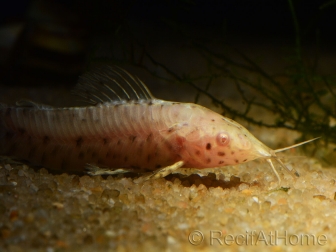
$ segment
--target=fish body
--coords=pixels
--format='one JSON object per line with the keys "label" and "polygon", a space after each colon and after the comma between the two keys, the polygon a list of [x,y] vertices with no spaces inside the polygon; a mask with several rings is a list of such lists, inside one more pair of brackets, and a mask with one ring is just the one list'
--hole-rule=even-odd
{"label": "fish body", "polygon": [[32,103],[22,103],[18,106],[0,105],[0,155],[7,155],[26,160],[35,165],[43,166],[52,170],[59,170],[69,172],[84,172],[86,164],[112,169],[123,168],[129,168],[141,172],[150,170],[155,171],[162,167],[170,166],[177,162],[188,168],[203,168],[216,167],[239,164],[259,158],[265,158],[281,181],[270,159],[275,159],[282,166],[288,170],[276,156],[275,151],[270,149],[253,136],[248,130],[236,122],[197,104],[164,101],[154,98],[145,85],[136,77],[117,67],[103,67],[97,71],[89,73],[81,77],[75,92],[92,105],[84,107],[56,108]]}
{"label": "fish body", "polygon": [[179,103],[153,99],[149,100],[126,102],[108,102],[94,106],[69,108],[11,107],[3,105],[0,110],[3,135],[1,142],[1,151],[5,154],[27,160],[33,164],[40,165],[56,170],[75,171],[83,171],[85,164],[88,163],[111,168],[131,168],[143,170],[152,170],[172,164],[178,161],[184,161],[184,167],[204,168],[230,165],[249,161],[259,156],[257,150],[251,152],[253,144],[248,138],[248,133],[246,129],[234,122],[208,109],[198,105],[189,103]]}

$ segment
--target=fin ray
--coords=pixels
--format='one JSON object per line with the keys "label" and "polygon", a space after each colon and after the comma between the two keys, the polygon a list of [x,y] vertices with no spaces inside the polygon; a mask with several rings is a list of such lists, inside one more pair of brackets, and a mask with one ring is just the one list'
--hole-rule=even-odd
{"label": "fin ray", "polygon": [[73,91],[74,94],[81,97],[81,100],[91,104],[96,104],[105,102],[139,100],[150,100],[155,99],[146,86],[138,77],[132,75],[120,67],[108,65],[99,67],[93,71],[87,73],[80,77],[77,85]]}

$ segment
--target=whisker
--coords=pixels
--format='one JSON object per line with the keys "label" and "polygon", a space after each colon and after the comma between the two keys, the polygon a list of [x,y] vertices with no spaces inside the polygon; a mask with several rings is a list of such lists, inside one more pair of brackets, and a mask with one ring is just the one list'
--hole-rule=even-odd
{"label": "whisker", "polygon": [[292,145],[287,147],[274,150],[275,153],[280,152],[293,148],[300,146],[313,141],[317,140],[318,139],[322,137],[317,137],[303,142],[301,142],[297,144]]}

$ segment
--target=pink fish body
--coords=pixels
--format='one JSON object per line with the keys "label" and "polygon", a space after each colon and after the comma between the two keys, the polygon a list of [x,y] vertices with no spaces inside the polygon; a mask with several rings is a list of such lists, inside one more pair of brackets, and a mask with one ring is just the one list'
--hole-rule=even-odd
{"label": "pink fish body", "polygon": [[77,90],[86,100],[96,105],[85,107],[55,108],[46,106],[14,107],[0,105],[0,154],[13,156],[26,160],[35,165],[40,165],[53,170],[74,171],[84,171],[85,164],[91,164],[112,168],[130,168],[140,171],[152,170],[171,165],[179,161],[183,161],[183,167],[198,168],[216,167],[237,164],[250,161],[262,157],[267,159],[276,156],[273,151],[255,138],[251,133],[238,123],[206,108],[192,103],[181,103],[164,101],[154,98],[142,82],[122,69],[114,67],[106,67],[95,73],[86,75],[80,81]]}

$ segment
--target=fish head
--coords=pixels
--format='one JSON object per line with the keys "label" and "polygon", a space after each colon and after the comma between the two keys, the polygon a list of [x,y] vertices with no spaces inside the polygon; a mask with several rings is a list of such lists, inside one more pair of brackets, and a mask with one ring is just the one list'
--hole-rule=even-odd
{"label": "fish head", "polygon": [[196,125],[197,130],[193,130],[198,134],[193,133],[191,139],[188,139],[188,135],[184,146],[189,157],[187,163],[189,167],[203,168],[216,167],[239,164],[253,160],[261,157],[266,158],[270,158],[273,154],[272,150],[261,142],[251,134],[248,130],[238,123],[230,119],[216,113],[206,113],[210,117],[200,119]]}

